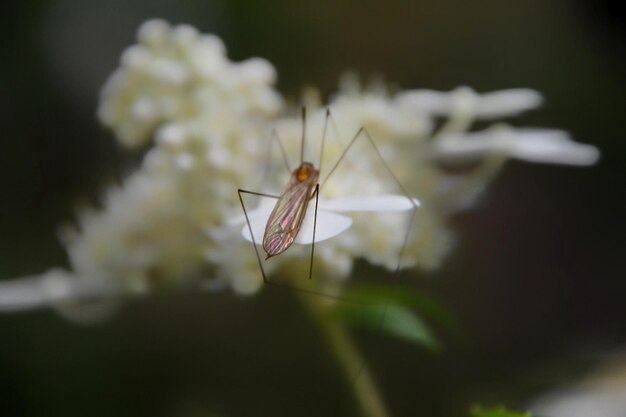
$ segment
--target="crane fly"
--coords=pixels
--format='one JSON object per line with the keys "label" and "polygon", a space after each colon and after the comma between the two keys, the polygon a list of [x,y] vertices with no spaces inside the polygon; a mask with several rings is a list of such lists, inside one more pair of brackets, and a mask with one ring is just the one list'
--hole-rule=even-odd
{"label": "crane fly", "polygon": [[291,246],[299,232],[310,200],[315,196],[317,205],[319,170],[315,169],[312,163],[303,162],[292,174],[288,184],[276,203],[267,221],[263,239],[263,247],[267,255],[265,260],[283,253]]}
{"label": "crane fly", "polygon": [[[239,197],[245,216],[251,238],[265,283],[269,283],[260,258],[249,217],[245,207],[241,193],[245,193],[273,198],[277,200],[265,226],[262,243],[266,255],[265,260],[285,252],[294,242],[299,233],[306,215],[309,203],[315,196],[315,218],[313,226],[313,234],[309,272],[309,280],[312,276],[315,235],[319,189],[319,176],[320,172],[312,163],[304,161],[304,144],[306,136],[306,108],[302,107],[302,139],[300,157],[300,166],[292,172],[289,182],[280,196],[275,196],[238,189]],[[283,147],[279,142],[286,166],[289,167]],[[325,138],[326,124],[328,119],[328,115],[325,121],[323,138]]]}
{"label": "crane fly", "polygon": [[[302,108],[302,139],[300,151],[300,164],[296,169],[291,170],[282,144],[278,140],[285,165],[290,173],[289,181],[280,195],[274,195],[239,189],[239,198],[247,225],[242,229],[242,233],[253,245],[264,282],[306,292],[313,292],[319,295],[328,296],[322,293],[269,281],[264,269],[262,258],[257,247],[257,237],[263,236],[261,241],[266,260],[284,253],[294,243],[311,244],[309,271],[309,279],[312,279],[315,243],[331,238],[341,233],[352,225],[352,218],[335,212],[345,212],[405,211],[411,209],[415,210],[419,205],[419,201],[411,197],[397,179],[385,161],[365,128],[361,127],[345,148],[320,185],[319,181],[328,121],[331,117],[330,111],[326,110],[322,136],[319,165],[317,169],[312,163],[304,161],[304,147],[306,135],[306,109]],[[339,198],[322,203],[319,199],[319,191],[336,169],[356,140],[364,135],[385,168],[404,195],[386,195]],[[275,200],[271,207],[262,203],[257,209],[249,212],[245,206],[242,194],[249,194]],[[306,210],[314,198],[315,202],[312,225]],[[397,268],[399,270],[401,253],[408,239],[409,227],[399,256]],[[325,227],[317,228],[318,221]]]}
{"label": "crane fly", "polygon": [[[302,108],[302,139],[300,151],[300,165],[291,171],[283,146],[278,140],[286,168],[291,176],[280,196],[239,189],[238,192],[246,223],[241,231],[244,237],[252,243],[264,283],[299,292],[332,299],[361,309],[358,313],[361,319],[370,321],[375,327],[376,332],[382,331],[389,306],[389,296],[377,304],[354,295],[350,296],[333,294],[319,291],[312,287],[301,284],[297,286],[268,280],[258,248],[256,236],[263,236],[261,243],[266,255],[265,260],[278,256],[286,251],[295,243],[310,244],[309,281],[312,277],[315,243],[331,238],[343,232],[352,225],[352,218],[332,212],[364,212],[399,211],[413,210],[410,217],[398,255],[395,273],[399,272],[403,252],[407,244],[412,225],[419,202],[410,195],[395,176],[365,128],[361,127],[346,146],[321,183],[319,182],[326,134],[328,123],[331,118],[330,111],[326,109],[321,145],[319,163],[317,169],[312,163],[304,161],[304,149],[306,125],[306,110]],[[319,192],[359,137],[363,137],[371,146],[376,156],[403,195],[383,195],[352,197],[342,197],[320,202]],[[267,198],[256,209],[248,212],[245,206],[242,194],[249,194]],[[362,361],[353,374],[353,384],[356,384],[366,363]],[[311,226],[307,210],[314,198],[315,202],[313,221]],[[271,201],[272,205],[264,204]],[[321,227],[317,227],[319,221]]]}

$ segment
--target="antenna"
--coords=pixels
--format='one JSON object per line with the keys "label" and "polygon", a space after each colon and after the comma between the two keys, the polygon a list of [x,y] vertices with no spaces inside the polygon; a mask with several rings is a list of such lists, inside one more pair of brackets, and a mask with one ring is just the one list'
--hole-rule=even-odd
{"label": "antenna", "polygon": [[301,165],[304,161],[304,151],[305,143],[306,123],[306,108],[304,105],[302,108],[302,139],[301,146],[300,163]]}

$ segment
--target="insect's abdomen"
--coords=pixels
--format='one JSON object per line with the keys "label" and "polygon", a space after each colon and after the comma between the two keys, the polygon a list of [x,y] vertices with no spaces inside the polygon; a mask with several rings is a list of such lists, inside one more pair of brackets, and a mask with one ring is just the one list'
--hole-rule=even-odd
{"label": "insect's abdomen", "polygon": [[276,232],[265,236],[265,238],[263,242],[263,246],[267,254],[268,258],[279,254],[283,252],[292,244],[294,239],[291,234],[281,231]]}
{"label": "insect's abdomen", "polygon": [[289,210],[286,214],[280,221],[273,223],[271,229],[266,229],[263,242],[263,246],[268,256],[268,258],[279,254],[285,251],[293,242],[297,233],[301,226],[306,210],[306,202],[305,205],[296,210]]}

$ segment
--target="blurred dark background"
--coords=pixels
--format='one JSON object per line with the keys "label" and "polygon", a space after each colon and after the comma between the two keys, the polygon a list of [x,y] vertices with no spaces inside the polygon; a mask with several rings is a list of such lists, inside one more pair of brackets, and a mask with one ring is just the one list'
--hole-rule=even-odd
{"label": "blurred dark background", "polygon": [[[56,236],[57,226],[72,219],[77,207],[95,204],[99,193],[134,168],[95,118],[99,88],[114,68],[123,49],[133,43],[136,29],[146,18],[161,17],[173,23],[187,23],[222,37],[233,60],[262,55],[279,69],[279,90],[293,98],[304,85],[315,85],[330,95],[345,69],[356,69],[364,78],[380,76],[402,88],[450,89],[465,84],[481,92],[514,87],[531,87],[546,94],[545,108],[512,120],[518,125],[566,128],[577,141],[594,144],[603,151],[599,166],[581,169],[510,162],[478,207],[453,219],[460,242],[442,269],[425,277],[404,276],[405,281],[443,301],[459,319],[459,332],[436,329],[448,346],[439,356],[391,339],[366,352],[394,416],[462,416],[473,402],[523,407],[535,395],[584,374],[604,354],[626,349],[626,282],[622,266],[624,249],[624,194],[626,35],[624,11],[609,1],[519,0],[506,1],[316,1],[102,1],[61,0],[8,2],[1,5],[0,124],[0,279],[37,273],[68,262]],[[0,414],[10,416],[284,416],[357,415],[346,385],[313,325],[287,295],[268,291],[247,299],[228,294],[174,294],[130,302],[114,319],[89,328],[66,322],[50,310],[0,317]]]}

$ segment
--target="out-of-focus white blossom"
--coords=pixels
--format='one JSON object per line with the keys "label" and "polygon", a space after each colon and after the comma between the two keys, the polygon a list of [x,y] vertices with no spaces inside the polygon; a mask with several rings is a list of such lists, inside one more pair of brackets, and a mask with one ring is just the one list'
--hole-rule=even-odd
{"label": "out-of-focus white blossom", "polygon": [[201,122],[203,116],[218,116],[224,112],[223,108],[236,114],[250,112],[266,117],[274,115],[281,107],[281,98],[271,87],[277,75],[271,64],[260,58],[253,58],[240,63],[233,63],[226,58],[224,45],[217,36],[200,34],[195,28],[187,25],[172,27],[163,20],[152,20],[143,24],[138,31],[139,44],[127,48],[122,55],[120,68],[114,72],[104,86],[98,114],[104,124],[111,127],[122,144],[131,147],[145,145],[156,131],[162,128],[164,124],[175,121],[186,123],[194,121]]}
{"label": "out-of-focus white blossom", "polygon": [[563,164],[568,165],[591,165],[597,162],[600,153],[594,146],[574,142],[566,132],[560,130],[542,129],[513,129],[509,127],[503,126],[485,131],[461,134],[447,135],[434,143],[434,152],[437,157],[448,160],[453,159],[459,160],[466,159],[475,160],[491,153],[501,152],[511,157],[531,162]]}
{"label": "out-of-focus white blossom", "polygon": [[537,415],[555,417],[621,417],[626,415],[626,360],[623,352],[607,360],[581,381],[566,387],[562,387],[541,395],[529,406],[533,413]]}
{"label": "out-of-focus white blossom", "polygon": [[467,87],[461,87],[450,93],[428,90],[409,90],[398,95],[398,99],[402,105],[415,110],[437,116],[448,116],[452,113],[469,113],[479,119],[494,119],[511,116],[529,110],[537,108],[542,102],[542,97],[538,92],[528,89],[511,89],[482,94],[478,94]]}
{"label": "out-of-focus white blossom", "polygon": [[[0,283],[0,309],[13,310],[94,297],[94,291],[106,294],[140,294],[157,289],[199,284],[210,289],[229,287],[244,295],[257,291],[263,282],[253,250],[241,235],[242,221],[237,189],[278,194],[289,178],[270,133],[275,129],[293,168],[299,162],[302,122],[294,109],[284,109],[282,97],[272,88],[276,75],[271,63],[257,57],[236,64],[227,59],[222,41],[186,25],[172,26],[161,20],[151,20],[140,26],[137,43],[123,52],[120,65],[103,87],[98,114],[103,124],[112,129],[119,143],[131,148],[148,147],[142,163],[123,184],[103,194],[102,209],[78,213],[78,228],[65,230],[62,239],[70,255],[70,271],[61,271]],[[531,161],[585,165],[597,160],[596,148],[574,143],[559,131],[517,129],[501,125],[471,134],[473,120],[507,117],[539,106],[542,96],[531,90],[519,89],[480,94],[464,86],[449,93],[415,89],[391,94],[383,87],[364,89],[352,78],[345,78],[339,91],[328,104],[331,114],[323,155],[319,157],[326,113],[313,93],[304,98],[308,108],[305,159],[321,168],[320,202],[341,198],[410,194],[420,201],[402,260],[403,267],[436,268],[452,246],[453,234],[447,224],[448,213],[470,205],[509,156]],[[394,269],[407,231],[407,213],[350,212],[352,228],[316,246],[318,278],[334,280],[348,277],[355,258],[366,258],[370,263]],[[304,278],[309,263],[293,248],[266,263],[266,272]],[[449,173],[439,165],[442,159],[453,161],[470,158],[479,162],[462,175]],[[363,126],[384,160],[384,164],[365,134],[357,140],[330,178],[326,177],[353,136]],[[249,198],[249,211],[254,211],[257,198]],[[433,130],[441,116],[446,120],[440,128]],[[51,273],[59,286],[50,287]],[[388,167],[403,187],[399,188]]]}

